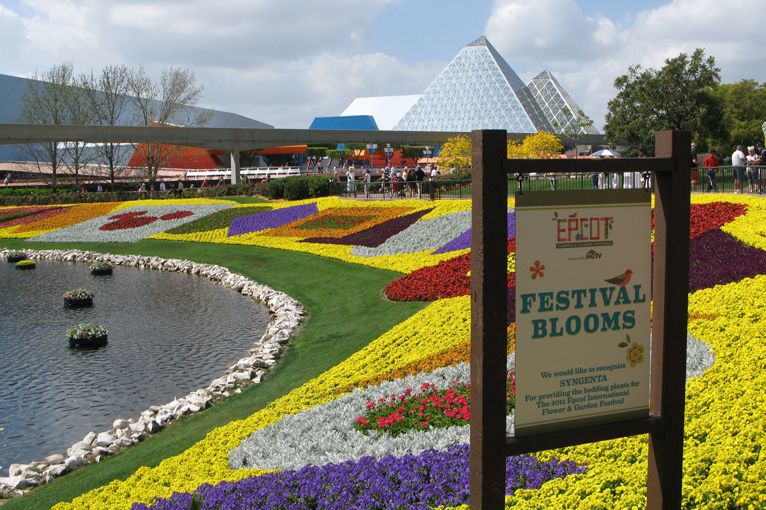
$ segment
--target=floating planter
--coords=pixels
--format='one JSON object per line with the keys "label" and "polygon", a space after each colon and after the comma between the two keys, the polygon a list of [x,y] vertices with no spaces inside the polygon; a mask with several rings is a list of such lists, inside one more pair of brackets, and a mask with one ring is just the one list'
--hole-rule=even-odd
{"label": "floating planter", "polygon": [[107,344],[108,332],[105,328],[97,324],[89,323],[83,323],[70,327],[66,332],[70,347],[89,348],[94,348],[103,346]]}
{"label": "floating planter", "polygon": [[108,262],[104,261],[96,262],[90,266],[90,273],[93,275],[111,275],[113,272],[113,266]]}
{"label": "floating planter", "polygon": [[78,308],[89,307],[93,305],[94,292],[86,289],[74,289],[65,292],[63,296],[65,306],[69,308]]}
{"label": "floating planter", "polygon": [[7,253],[6,258],[7,262],[12,263],[16,263],[23,260],[27,259],[27,257],[26,253],[19,251],[12,251]]}
{"label": "floating planter", "polygon": [[27,259],[23,259],[16,262],[16,268],[22,270],[28,270],[33,269],[37,266],[34,260]]}

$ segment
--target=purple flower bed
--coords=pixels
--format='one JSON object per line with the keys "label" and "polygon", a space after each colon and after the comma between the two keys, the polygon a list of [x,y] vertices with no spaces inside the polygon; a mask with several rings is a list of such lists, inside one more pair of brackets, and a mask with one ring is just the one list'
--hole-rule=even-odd
{"label": "purple flower bed", "polygon": [[766,255],[764,251],[744,244],[728,234],[715,228],[690,241],[689,291],[691,292],[721,284],[726,284],[750,277],[766,273]]}
{"label": "purple flower bed", "polygon": [[316,237],[304,239],[303,242],[350,245],[372,247],[377,247],[392,236],[401,232],[416,222],[423,216],[433,209],[426,210],[418,211],[399,217],[384,222],[359,232],[347,235],[340,238]]}
{"label": "purple flower bed", "polygon": [[[299,470],[289,470],[246,479],[236,482],[223,482],[213,486],[205,483],[195,492],[202,509],[239,510],[262,509],[386,509],[390,508],[425,509],[435,506],[467,504],[469,500],[469,450],[466,444],[453,446],[444,452],[429,450],[419,455],[389,456],[377,460],[372,457],[319,467],[307,466]],[[551,460],[544,463],[531,456],[517,456],[506,459],[506,493],[510,494],[520,488],[538,488],[546,481],[576,473],[583,473],[586,469],[570,461]],[[130,510],[189,510],[193,495],[189,493],[176,493],[169,498],[158,500],[151,506],[134,503]]]}
{"label": "purple flower bed", "polygon": [[237,217],[232,222],[227,233],[227,237],[261,231],[267,229],[276,228],[319,212],[316,203],[306,204],[278,209],[255,214]]}
{"label": "purple flower bed", "polygon": [[[432,253],[438,254],[470,248],[471,246],[472,229],[470,228]],[[507,214],[507,219],[508,239],[515,237],[515,230],[516,224],[515,211],[512,211]]]}

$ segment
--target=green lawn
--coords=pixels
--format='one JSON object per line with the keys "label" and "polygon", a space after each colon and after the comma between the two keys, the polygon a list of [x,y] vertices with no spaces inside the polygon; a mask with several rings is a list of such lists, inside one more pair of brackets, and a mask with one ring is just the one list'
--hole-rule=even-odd
{"label": "green lawn", "polygon": [[244,418],[338,363],[407,317],[424,307],[425,303],[400,303],[388,301],[381,292],[385,285],[401,275],[393,272],[374,269],[301,253],[246,246],[189,243],[151,240],[130,244],[106,243],[79,243],[57,244],[28,243],[18,240],[0,239],[0,247],[16,249],[48,249],[75,248],[107,253],[150,255],[223,265],[236,272],[289,294],[303,304],[307,312],[307,319],[275,370],[265,381],[203,412],[182,419],[141,443],[105,461],[77,470],[26,496],[10,501],[2,510],[29,509],[46,509],[57,502],[69,500],[87,491],[116,479],[124,479],[141,466],[155,466],[163,459],[180,453],[205,436],[210,430],[236,419]]}

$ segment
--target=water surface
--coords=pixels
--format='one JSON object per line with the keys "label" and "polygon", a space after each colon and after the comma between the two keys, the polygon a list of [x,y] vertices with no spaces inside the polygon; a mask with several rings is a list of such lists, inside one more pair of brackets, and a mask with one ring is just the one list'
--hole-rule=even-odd
{"label": "water surface", "polygon": [[[67,449],[90,431],[98,432],[109,429],[114,419],[134,417],[152,405],[161,405],[206,386],[240,358],[247,356],[249,348],[262,336],[269,318],[267,308],[238,293],[199,276],[116,266],[112,276],[91,276],[87,264],[37,260],[37,269],[25,271],[16,270],[14,265],[1,261],[0,266],[0,421],[0,465],[5,471],[11,463],[26,463]],[[78,350],[68,347],[66,328],[81,322],[96,322],[109,330],[109,345],[96,350]],[[94,308],[70,309],[64,308],[62,294],[78,286],[95,292]]]}

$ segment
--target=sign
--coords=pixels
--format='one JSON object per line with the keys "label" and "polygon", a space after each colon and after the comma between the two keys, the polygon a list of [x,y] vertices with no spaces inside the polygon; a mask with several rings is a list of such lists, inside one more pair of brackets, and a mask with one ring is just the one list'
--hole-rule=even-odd
{"label": "sign", "polygon": [[526,192],[516,197],[516,399],[515,432],[517,436],[648,416],[649,406],[649,379],[651,272],[651,195],[643,190],[588,190],[572,192]]}

